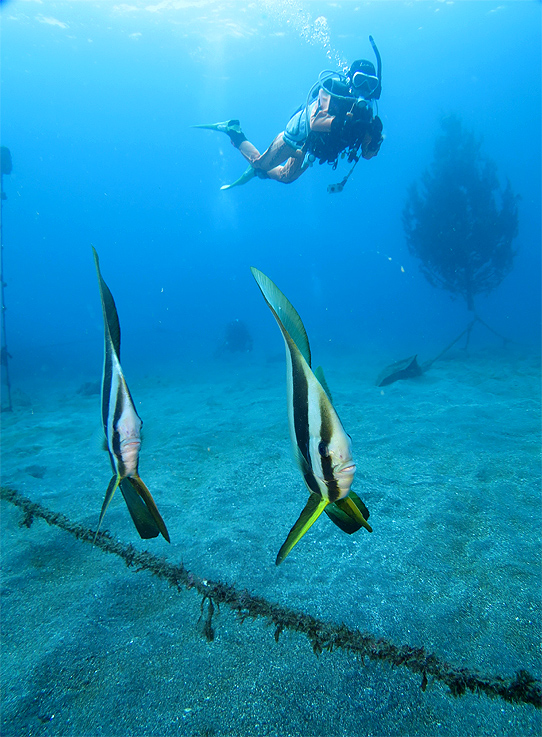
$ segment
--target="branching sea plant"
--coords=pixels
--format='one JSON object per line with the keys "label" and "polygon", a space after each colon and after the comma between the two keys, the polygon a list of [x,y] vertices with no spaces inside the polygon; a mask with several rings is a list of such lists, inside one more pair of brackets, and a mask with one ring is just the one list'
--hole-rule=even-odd
{"label": "branching sea plant", "polygon": [[481,141],[474,133],[464,128],[460,119],[454,114],[441,119],[442,135],[436,140],[433,163],[423,174],[419,185],[415,183],[410,187],[403,213],[403,224],[410,253],[419,259],[421,271],[432,285],[446,290],[465,299],[469,310],[475,311],[474,297],[479,294],[488,294],[499,285],[512,268],[515,254],[512,244],[518,232],[518,195],[513,193],[510,183],[502,190],[499,184],[496,164],[481,153]]}

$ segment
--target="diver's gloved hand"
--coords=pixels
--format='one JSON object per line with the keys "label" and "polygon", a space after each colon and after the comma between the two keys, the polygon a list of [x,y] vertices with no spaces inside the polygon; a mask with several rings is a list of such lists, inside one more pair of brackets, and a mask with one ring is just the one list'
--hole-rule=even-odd
{"label": "diver's gloved hand", "polygon": [[366,133],[362,142],[362,157],[365,159],[369,159],[377,155],[383,141],[382,131],[383,129],[383,125],[381,120],[377,115],[373,120],[370,130]]}
{"label": "diver's gloved hand", "polygon": [[372,136],[373,140],[382,142],[383,138],[382,133],[383,129],[383,125],[381,120],[378,115],[373,119],[372,130]]}

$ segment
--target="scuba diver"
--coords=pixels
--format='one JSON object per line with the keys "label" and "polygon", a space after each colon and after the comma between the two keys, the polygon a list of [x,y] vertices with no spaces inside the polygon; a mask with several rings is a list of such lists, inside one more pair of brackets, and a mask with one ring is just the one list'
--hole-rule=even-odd
{"label": "scuba diver", "polygon": [[239,120],[231,120],[213,124],[192,126],[222,132],[228,135],[232,143],[250,164],[238,180],[231,184],[223,185],[222,190],[244,184],[256,176],[262,179],[271,179],[287,184],[296,180],[317,158],[321,164],[328,162],[336,169],[340,156],[347,156],[348,162],[354,164],[342,182],[328,186],[328,192],[341,192],[360,158],[369,159],[377,155],[383,140],[381,119],[374,112],[374,106],[381,93],[381,58],[373,38],[368,36],[377,60],[377,72],[372,62],[365,60],[354,61],[347,73],[328,71],[321,72],[317,82],[310,88],[305,104],[298,109],[288,122],[284,131],[279,134],[263,154],[247,139],[240,127]]}

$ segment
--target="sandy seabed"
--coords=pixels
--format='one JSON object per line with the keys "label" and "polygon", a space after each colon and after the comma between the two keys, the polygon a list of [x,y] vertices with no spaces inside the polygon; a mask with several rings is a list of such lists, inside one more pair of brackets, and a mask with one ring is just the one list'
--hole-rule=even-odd
{"label": "sandy seabed", "polygon": [[[140,541],[119,492],[107,511],[102,527],[120,540],[186,566],[194,575],[236,585],[268,600],[402,644],[425,648],[455,666],[507,677],[524,668],[540,679],[541,606],[540,357],[517,348],[452,353],[421,377],[378,389],[373,380],[387,360],[369,362],[362,356],[321,357],[337,410],[352,441],[357,470],[354,488],[370,510],[373,532],[346,536],[323,515],[278,568],[274,557],[305,503],[306,491],[291,457],[285,403],[284,361],[269,361],[257,354],[162,367],[160,372],[126,376],[145,429],[139,469],[167,525],[172,540]],[[39,519],[25,528],[20,510],[1,501],[2,580],[2,736],[51,735],[126,737],[133,735],[269,735],[286,736],[419,735],[540,735],[542,728],[540,709],[471,694],[453,699],[445,686],[430,679],[424,692],[417,674],[336,651],[315,656],[305,636],[285,631],[276,643],[271,629],[260,620],[242,622],[225,607],[214,613],[215,640],[202,637],[200,599],[194,591],[177,591],[145,571],[139,571]],[[2,484],[86,527],[95,528],[111,470],[99,438],[100,396],[77,393],[83,378],[14,388],[14,411],[2,416]]]}

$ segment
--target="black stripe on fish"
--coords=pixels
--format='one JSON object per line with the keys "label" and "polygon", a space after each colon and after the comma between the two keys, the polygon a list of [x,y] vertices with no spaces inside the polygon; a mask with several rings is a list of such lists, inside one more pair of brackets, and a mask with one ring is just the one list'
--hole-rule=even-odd
{"label": "black stripe on fish", "polygon": [[307,464],[309,470],[312,470],[312,466],[309,449],[309,428],[308,405],[308,384],[306,375],[302,368],[293,359],[290,354],[292,370],[292,379],[293,409],[294,427],[297,445],[301,453]]}
{"label": "black stripe on fish", "polygon": [[334,502],[340,497],[341,493],[333,472],[332,461],[331,457],[327,453],[327,449],[330,443],[333,429],[331,421],[328,412],[325,396],[321,395],[320,400],[320,414],[321,418],[320,435],[321,440],[319,445],[320,457],[320,462],[324,480],[328,489],[328,498],[330,502]]}
{"label": "black stripe on fish", "polygon": [[323,475],[328,491],[328,498],[331,503],[336,501],[340,497],[341,493],[333,473],[331,458],[328,456],[321,458],[321,463]]}
{"label": "black stripe on fish", "polygon": [[309,489],[316,494],[321,497],[322,496],[322,492],[314,475],[311,471],[307,471],[304,475],[304,479]]}

